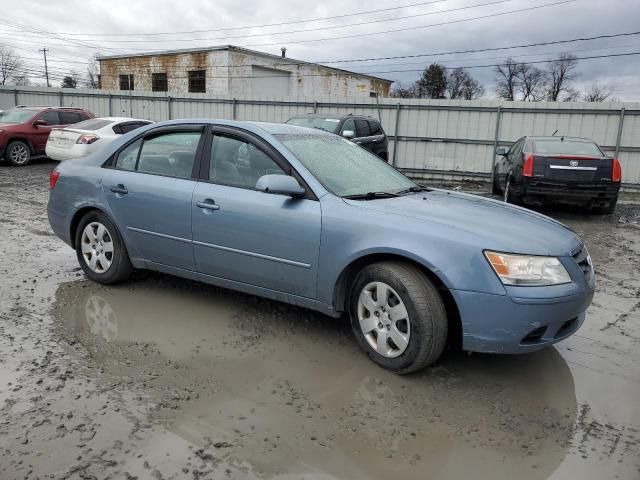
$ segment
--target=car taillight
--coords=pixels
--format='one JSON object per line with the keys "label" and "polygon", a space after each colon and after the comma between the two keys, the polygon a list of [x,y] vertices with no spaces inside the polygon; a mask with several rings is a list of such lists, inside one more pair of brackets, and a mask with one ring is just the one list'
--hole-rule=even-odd
{"label": "car taillight", "polygon": [[54,169],[50,174],[49,182],[50,186],[50,190],[54,188],[59,178],[60,174],[60,172],[56,169]]}
{"label": "car taillight", "polygon": [[85,134],[80,136],[76,142],[76,144],[91,144],[97,141],[100,137],[96,135],[92,134]]}
{"label": "car taillight", "polygon": [[534,158],[533,154],[527,154],[525,158],[524,164],[523,167],[522,175],[526,177],[533,177]]}
{"label": "car taillight", "polygon": [[620,182],[621,180],[622,175],[621,166],[620,162],[615,158],[613,159],[612,160],[612,177],[611,177],[613,182]]}

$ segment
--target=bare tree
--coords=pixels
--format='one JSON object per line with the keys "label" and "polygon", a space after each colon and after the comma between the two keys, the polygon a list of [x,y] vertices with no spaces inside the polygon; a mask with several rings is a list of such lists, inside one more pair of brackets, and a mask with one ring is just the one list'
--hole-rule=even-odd
{"label": "bare tree", "polygon": [[514,101],[519,87],[520,80],[518,76],[520,65],[511,58],[508,58],[503,65],[495,67],[495,74],[496,90],[498,97],[508,101]]}
{"label": "bare tree", "polygon": [[416,86],[416,82],[406,85],[400,82],[395,85],[391,92],[391,97],[400,98],[414,98],[418,97]]}
{"label": "bare tree", "polygon": [[31,79],[25,74],[14,74],[12,77],[12,83],[16,86],[27,86],[31,85]]}
{"label": "bare tree", "polygon": [[545,70],[546,84],[546,99],[550,101],[556,101],[560,100],[563,93],[566,94],[565,100],[569,100],[574,97],[574,92],[570,83],[578,76],[575,70],[577,66],[577,59],[574,55],[562,52],[556,60],[549,61]]}
{"label": "bare tree", "polygon": [[614,92],[609,86],[605,85],[600,85],[596,80],[591,85],[589,89],[583,93],[583,97],[584,101],[589,102],[602,102],[608,99],[612,96]]}
{"label": "bare tree", "polygon": [[521,100],[526,101],[539,101],[544,99],[545,93],[545,76],[542,70],[530,64],[519,64],[516,73],[517,82],[516,87],[521,95]]}
{"label": "bare tree", "polygon": [[466,100],[474,100],[483,96],[485,92],[484,87],[475,79],[468,75],[463,84],[462,94],[462,98]]}
{"label": "bare tree", "polygon": [[3,46],[0,46],[0,84],[4,85],[14,77],[23,66],[23,62],[21,58],[14,53],[14,51]]}
{"label": "bare tree", "polygon": [[463,94],[463,89],[465,81],[468,77],[468,74],[461,68],[456,68],[449,73],[447,80],[447,91],[449,99],[458,99],[462,98]]}
{"label": "bare tree", "polygon": [[87,67],[87,73],[84,84],[88,88],[96,89],[100,88],[99,73],[99,69],[97,60],[95,55],[89,61]]}

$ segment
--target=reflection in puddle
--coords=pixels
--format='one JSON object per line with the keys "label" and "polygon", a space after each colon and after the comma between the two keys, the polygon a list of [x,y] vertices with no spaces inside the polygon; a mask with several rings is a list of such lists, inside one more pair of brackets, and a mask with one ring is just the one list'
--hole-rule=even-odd
{"label": "reflection in puddle", "polygon": [[[360,352],[352,340],[347,323],[301,309],[158,275],[147,275],[127,285],[108,288],[85,282],[62,284],[57,291],[54,312],[61,335],[75,335],[109,374],[136,380],[150,396],[154,385],[173,390],[172,399],[156,398],[156,403],[170,407],[153,411],[151,419],[165,426],[162,436],[173,435],[193,445],[204,445],[208,440],[228,442],[225,454],[238,465],[250,465],[251,474],[263,478],[285,478],[289,475],[310,478],[459,478],[463,476],[503,478],[547,478],[566,456],[576,415],[576,402],[571,373],[561,356],[553,349],[526,356],[496,356],[447,354],[438,367],[404,378],[379,369]],[[178,386],[188,393],[175,395]]]}

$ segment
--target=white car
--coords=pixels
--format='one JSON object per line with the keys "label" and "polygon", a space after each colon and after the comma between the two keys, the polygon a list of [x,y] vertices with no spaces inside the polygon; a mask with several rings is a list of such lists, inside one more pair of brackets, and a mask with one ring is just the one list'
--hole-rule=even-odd
{"label": "white car", "polygon": [[121,135],[154,122],[148,120],[120,117],[104,117],[100,118],[93,118],[83,121],[62,129],[52,129],[47,141],[45,150],[48,157],[54,160],[61,161],[84,157],[102,148]]}

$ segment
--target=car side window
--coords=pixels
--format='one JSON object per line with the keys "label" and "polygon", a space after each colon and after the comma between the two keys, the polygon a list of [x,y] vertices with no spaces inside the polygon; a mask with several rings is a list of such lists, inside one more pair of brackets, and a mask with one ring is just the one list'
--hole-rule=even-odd
{"label": "car side window", "polygon": [[115,167],[119,169],[132,171],[135,170],[136,165],[141,144],[142,144],[142,138],[129,145],[119,152],[116,162]]}
{"label": "car side window", "polygon": [[369,125],[369,124],[366,120],[360,119],[355,120],[356,126],[356,137],[367,137],[371,136],[371,131]]}
{"label": "car side window", "polygon": [[347,130],[352,131],[356,134],[356,127],[354,119],[349,118],[345,121],[342,128],[342,132],[347,131]]}
{"label": "car side window", "polygon": [[46,122],[47,125],[51,126],[55,125],[59,125],[61,124],[59,118],[58,112],[54,111],[47,111],[38,118],[38,120],[42,120]]}
{"label": "car side window", "polygon": [[381,126],[379,122],[375,120],[370,120],[368,121],[371,131],[371,135],[383,135],[383,132]]}
{"label": "car side window", "polygon": [[253,144],[234,137],[216,134],[213,138],[209,171],[209,180],[215,183],[225,185],[249,189],[255,189],[256,183],[262,175],[273,174],[286,175],[282,168],[264,152]]}
{"label": "car side window", "polygon": [[61,124],[65,125],[69,124],[73,124],[77,123],[82,120],[81,116],[76,112],[72,112],[63,111],[59,112],[60,120]]}
{"label": "car side window", "polygon": [[115,132],[118,133],[125,134],[140,127],[148,124],[149,123],[137,122],[130,122],[128,123],[124,123],[119,125],[119,132]]}
{"label": "car side window", "polygon": [[521,138],[512,145],[508,152],[507,156],[511,161],[517,153],[518,149],[522,150],[521,149],[522,143],[523,145],[524,138]]}
{"label": "car side window", "polygon": [[141,172],[186,179],[191,178],[192,171],[195,160],[198,145],[202,132],[171,132],[144,139],[140,152],[136,170]]}

